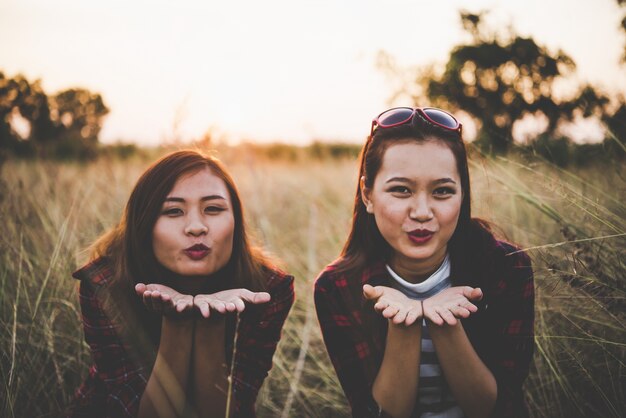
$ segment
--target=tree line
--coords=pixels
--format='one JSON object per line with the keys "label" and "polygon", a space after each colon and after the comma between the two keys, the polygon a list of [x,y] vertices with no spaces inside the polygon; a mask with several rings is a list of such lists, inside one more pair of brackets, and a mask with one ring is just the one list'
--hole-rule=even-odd
{"label": "tree line", "polygon": [[[484,13],[460,12],[462,26],[470,40],[456,46],[451,50],[443,71],[435,71],[432,67],[417,71],[402,87],[401,94],[409,94],[416,105],[431,104],[454,112],[463,111],[475,121],[477,128],[476,146],[484,150],[495,153],[505,153],[515,145],[513,132],[515,124],[527,117],[542,118],[546,128],[530,138],[527,147],[562,165],[574,160],[580,162],[600,155],[622,159],[626,156],[626,104],[623,96],[610,97],[591,84],[579,86],[577,93],[567,98],[559,98],[554,94],[555,84],[574,73],[576,66],[574,60],[563,51],[553,53],[530,37],[522,37],[511,31],[505,35],[499,34],[485,25]],[[30,81],[21,75],[10,78],[0,71],[0,159],[6,155],[72,158],[92,158],[98,153],[98,137],[105,117],[109,111],[100,94],[81,88],[71,88],[52,95],[45,94],[40,80]],[[594,118],[605,127],[606,140],[600,145],[577,145],[558,129],[564,122],[576,121],[582,118]],[[400,72],[388,55],[382,53],[381,67],[397,77]],[[626,35],[626,15],[621,22],[621,29]],[[623,11],[626,7],[626,0],[616,0]],[[626,65],[626,43],[621,65]],[[133,152],[134,148],[124,149],[124,153]]]}

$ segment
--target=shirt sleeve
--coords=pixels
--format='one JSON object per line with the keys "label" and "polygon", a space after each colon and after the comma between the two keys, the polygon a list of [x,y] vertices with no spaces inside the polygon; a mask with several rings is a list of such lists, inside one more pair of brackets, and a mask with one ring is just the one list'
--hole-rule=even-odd
{"label": "shirt sleeve", "polygon": [[88,280],[81,280],[80,285],[80,302],[85,339],[90,348],[94,363],[84,384],[77,390],[73,409],[72,416],[133,417],[137,415],[140,401],[146,386],[147,381],[143,368],[134,363],[129,357],[127,350],[120,337],[116,326],[106,314],[102,302],[98,297],[98,292]]}
{"label": "shirt sleeve", "polygon": [[494,318],[497,337],[491,342],[494,346],[492,352],[494,359],[490,366],[497,383],[498,394],[496,405],[492,417],[522,417],[527,415],[522,386],[529,373],[530,366],[534,350],[534,292],[533,275],[530,258],[524,253],[520,252],[506,256],[502,273],[502,278],[499,285],[502,292],[497,302],[492,302],[490,308],[490,316]]}
{"label": "shirt sleeve", "polygon": [[234,403],[231,412],[234,417],[254,417],[254,407],[258,393],[263,382],[272,366],[272,359],[281,336],[282,329],[295,297],[293,279],[292,275],[272,278],[279,281],[275,287],[268,289],[272,300],[266,305],[260,305],[258,309],[251,309],[243,314],[238,327],[237,334],[235,361],[232,374]]}
{"label": "shirt sleeve", "polygon": [[356,330],[359,325],[355,324],[347,308],[337,295],[337,290],[327,277],[322,276],[316,282],[314,295],[317,314],[326,348],[341,385],[351,406],[353,416],[362,418],[383,416],[379,407],[373,398],[371,384],[366,368],[372,361],[372,348],[363,337],[364,333],[360,333]]}

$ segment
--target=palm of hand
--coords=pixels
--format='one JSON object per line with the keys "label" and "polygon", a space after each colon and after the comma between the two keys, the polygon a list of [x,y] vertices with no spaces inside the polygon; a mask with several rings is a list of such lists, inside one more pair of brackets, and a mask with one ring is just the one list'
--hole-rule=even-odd
{"label": "palm of hand", "polygon": [[471,302],[482,299],[482,291],[478,288],[474,288],[467,286],[454,286],[446,289],[423,301],[424,316],[437,325],[441,325],[445,324],[452,325],[457,325],[457,318],[466,318],[479,309]]}
{"label": "palm of hand", "polygon": [[263,292],[255,292],[245,289],[230,289],[212,294],[195,296],[193,302],[194,306],[199,309],[203,317],[208,318],[212,309],[222,314],[229,312],[241,312],[245,310],[246,303],[253,304],[265,303],[269,301],[270,297],[269,293]]}
{"label": "palm of hand", "polygon": [[369,285],[364,285],[363,289],[365,298],[375,301],[374,308],[377,312],[381,313],[383,317],[389,319],[395,324],[399,324],[412,325],[416,320],[422,316],[420,302],[409,298],[399,291],[395,289],[385,286],[379,286],[373,287]]}
{"label": "palm of hand", "polygon": [[136,292],[142,299],[145,306],[150,310],[168,315],[179,314],[191,310],[193,306],[193,296],[180,293],[173,289],[167,286],[159,284],[146,284],[140,283],[135,286]]}

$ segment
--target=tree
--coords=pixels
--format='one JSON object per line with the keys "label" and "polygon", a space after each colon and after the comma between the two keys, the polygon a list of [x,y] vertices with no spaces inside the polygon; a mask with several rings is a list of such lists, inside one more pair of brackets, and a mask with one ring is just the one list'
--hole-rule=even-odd
{"label": "tree", "polygon": [[552,134],[561,120],[571,120],[578,114],[587,116],[591,114],[602,116],[609,101],[607,97],[599,93],[591,86],[584,86],[576,99],[558,101],[553,94],[554,82],[575,70],[575,62],[561,50],[554,55],[531,39],[512,34],[506,39],[491,33],[484,26],[483,14],[461,12],[462,27],[471,35],[471,42],[457,46],[451,52],[443,73],[439,77],[429,72],[420,74],[417,81],[432,104],[453,110],[462,110],[475,117],[478,127],[478,144],[485,146],[496,152],[505,152],[513,141],[513,124],[527,115],[545,116],[549,123],[544,134]]}
{"label": "tree", "polygon": [[97,143],[98,135],[102,127],[103,117],[110,111],[105,105],[100,94],[93,93],[88,90],[80,88],[64,90],[51,98],[51,107],[54,120],[63,127],[62,134],[67,137],[72,138],[87,144]]}
{"label": "tree", "polygon": [[[0,71],[0,151],[21,154],[37,153],[42,156],[51,155],[62,157],[90,157],[94,155],[97,146],[99,133],[102,127],[104,117],[109,111],[100,95],[81,88],[68,89],[50,97],[44,92],[39,79],[31,83],[22,74],[9,79]],[[25,138],[20,136],[13,125],[18,114],[30,124],[29,134]]]}

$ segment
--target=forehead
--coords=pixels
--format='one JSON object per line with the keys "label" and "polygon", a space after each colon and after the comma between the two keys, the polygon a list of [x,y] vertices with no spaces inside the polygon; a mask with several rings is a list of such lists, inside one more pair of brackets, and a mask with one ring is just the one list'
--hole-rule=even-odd
{"label": "forehead", "polygon": [[395,177],[404,177],[419,180],[425,180],[445,178],[459,179],[459,175],[455,157],[451,150],[444,144],[438,141],[432,141],[415,142],[417,141],[403,142],[392,145],[387,148],[383,157],[381,168],[377,177],[384,177],[385,179]]}
{"label": "forehead", "polygon": [[216,175],[208,167],[200,170],[184,174],[178,178],[168,196],[187,197],[219,195],[228,200],[231,199],[225,181]]}

